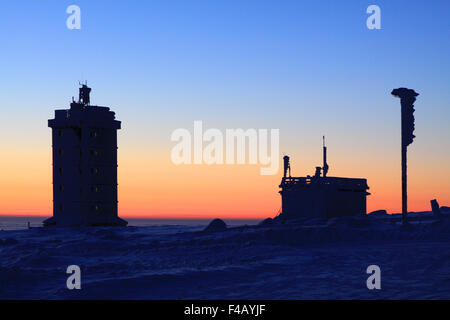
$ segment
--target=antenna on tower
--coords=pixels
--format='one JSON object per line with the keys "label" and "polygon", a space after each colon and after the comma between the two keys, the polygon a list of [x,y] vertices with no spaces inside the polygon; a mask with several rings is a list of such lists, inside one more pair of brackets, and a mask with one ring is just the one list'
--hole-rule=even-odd
{"label": "antenna on tower", "polygon": [[290,161],[290,157],[286,155],[283,157],[284,165],[284,173],[283,178],[286,178],[287,176],[287,172],[289,172],[289,177],[291,177],[291,172]]}
{"label": "antenna on tower", "polygon": [[87,81],[86,79],[85,84],[79,83],[81,87],[80,89],[79,87],[79,102],[77,103],[84,105],[84,106],[88,106],[90,103],[90,97],[91,87],[90,89],[87,85]]}

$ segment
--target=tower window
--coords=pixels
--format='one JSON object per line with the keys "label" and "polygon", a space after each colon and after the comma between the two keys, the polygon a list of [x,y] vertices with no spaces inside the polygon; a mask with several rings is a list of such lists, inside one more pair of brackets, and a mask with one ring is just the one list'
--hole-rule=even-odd
{"label": "tower window", "polygon": [[58,130],[58,136],[61,137],[63,135],[62,130]]}
{"label": "tower window", "polygon": [[59,174],[62,175],[63,173],[63,169],[61,166],[59,169]]}
{"label": "tower window", "polygon": [[59,191],[62,192],[64,191],[64,186],[62,185],[59,186]]}
{"label": "tower window", "polygon": [[58,153],[60,156],[63,155],[63,149],[58,149]]}
{"label": "tower window", "polygon": [[64,211],[64,204],[60,204],[59,209],[61,210],[59,211]]}
{"label": "tower window", "polygon": [[100,153],[96,150],[91,150],[91,155],[96,156],[100,155],[98,154]]}

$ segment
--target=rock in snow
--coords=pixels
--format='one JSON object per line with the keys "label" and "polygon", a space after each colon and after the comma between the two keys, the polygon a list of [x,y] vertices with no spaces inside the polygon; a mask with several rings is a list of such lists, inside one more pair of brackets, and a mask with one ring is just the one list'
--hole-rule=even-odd
{"label": "rock in snow", "polygon": [[261,226],[269,226],[273,224],[274,222],[275,221],[271,218],[267,218],[265,219],[258,224]]}
{"label": "rock in snow", "polygon": [[223,220],[219,219],[214,219],[214,220],[210,222],[210,224],[202,231],[209,233],[217,232],[221,232],[227,230],[227,226],[225,222]]}
{"label": "rock in snow", "polygon": [[372,212],[371,212],[367,215],[374,216],[387,216],[387,211],[385,210],[377,210]]}

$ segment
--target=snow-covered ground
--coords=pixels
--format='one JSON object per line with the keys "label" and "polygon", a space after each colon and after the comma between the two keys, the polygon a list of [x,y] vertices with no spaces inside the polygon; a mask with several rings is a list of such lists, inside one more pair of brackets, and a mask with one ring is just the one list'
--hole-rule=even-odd
{"label": "snow-covered ground", "polygon": [[[193,226],[162,226],[111,228],[36,228],[28,230],[0,231],[0,299],[7,299],[387,299],[450,299],[450,217],[437,221],[428,214],[422,214],[408,227],[403,227],[394,219],[383,217],[363,217],[323,220],[319,219],[286,224],[274,223],[262,226],[233,227],[221,232],[201,232],[202,228]],[[68,290],[66,286],[66,267],[78,264],[81,268],[81,290]],[[366,286],[367,275],[366,268],[370,265],[378,265],[381,269],[381,290],[368,290]]]}

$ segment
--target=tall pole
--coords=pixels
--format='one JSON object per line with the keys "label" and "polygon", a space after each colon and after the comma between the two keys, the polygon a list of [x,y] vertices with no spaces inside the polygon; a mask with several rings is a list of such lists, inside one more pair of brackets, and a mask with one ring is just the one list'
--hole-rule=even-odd
{"label": "tall pole", "polygon": [[323,177],[326,177],[329,169],[329,167],[327,163],[327,148],[325,144],[325,136],[323,136],[323,168]]}
{"label": "tall pole", "polygon": [[401,150],[402,148],[402,155],[401,159],[402,163],[401,162],[402,170],[402,223],[405,224],[407,223],[407,171],[407,146],[402,145]]}
{"label": "tall pole", "polygon": [[413,135],[414,129],[414,103],[418,95],[414,90],[405,88],[401,88],[395,89],[391,92],[392,95],[401,99],[401,155],[402,177],[402,223],[405,224],[407,223],[407,152],[407,146],[412,143],[415,136]]}

